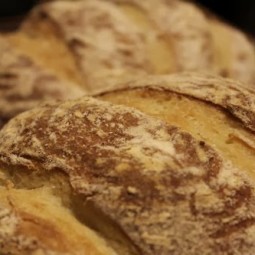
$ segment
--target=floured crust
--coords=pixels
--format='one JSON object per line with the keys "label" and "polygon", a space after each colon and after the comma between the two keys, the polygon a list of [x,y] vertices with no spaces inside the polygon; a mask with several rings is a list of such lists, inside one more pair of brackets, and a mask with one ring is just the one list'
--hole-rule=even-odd
{"label": "floured crust", "polygon": [[[38,20],[46,23],[48,18],[57,27],[64,40],[69,46],[76,59],[85,80],[85,85],[93,89],[103,84],[105,87],[105,82],[129,74],[138,75],[144,73],[155,73],[147,55],[146,42],[154,40],[155,37],[164,38],[165,42],[169,47],[170,54],[173,59],[169,59],[169,63],[174,66],[172,69],[176,70],[205,70],[211,67],[211,52],[209,26],[203,14],[190,4],[183,3],[176,1],[167,4],[162,2],[154,1],[92,1],[64,2],[59,1],[39,6],[24,23],[24,30],[31,31],[31,28],[36,30]],[[147,31],[139,28],[139,25],[128,17],[118,4],[129,4],[144,13],[154,30]]]}
{"label": "floured crust", "polygon": [[189,73],[179,73],[179,74],[155,76],[149,76],[134,80],[128,81],[128,82],[112,86],[103,90],[99,90],[93,95],[101,95],[110,92],[132,88],[151,87],[157,90],[166,90],[189,96],[209,102],[224,108],[226,110],[236,118],[243,123],[244,126],[252,131],[255,131],[255,91],[244,87],[244,84],[230,79],[226,79],[207,74]]}
{"label": "floured crust", "polygon": [[129,4],[142,9],[147,14],[148,18],[156,27],[159,34],[170,44],[170,41],[175,55],[176,71],[183,71],[206,70],[211,68],[212,55],[211,38],[208,21],[202,12],[192,4],[180,1],[150,0],[146,1],[132,0],[108,0],[108,1],[120,4]]}
{"label": "floured crust", "polygon": [[93,204],[124,231],[138,251],[134,254],[151,255],[160,254],[185,254],[196,255],[202,252],[209,255],[216,254],[251,255],[255,248],[254,205],[255,207],[254,185],[243,173],[219,156],[215,150],[203,142],[195,140],[192,136],[175,127],[145,115],[131,108],[114,105],[89,98],[83,98],[78,100],[38,108],[22,114],[10,121],[0,133],[0,163],[3,169],[17,174],[22,172],[27,174],[36,173],[44,175],[52,171],[63,171],[68,175],[73,190],[81,196],[83,200]]}
{"label": "floured crust", "polygon": [[230,77],[247,83],[248,86],[253,86],[255,81],[255,48],[245,35],[240,31],[212,17],[206,17],[205,13],[200,10],[193,4],[180,1],[166,0],[150,0],[146,1],[132,0],[107,0],[120,4],[130,4],[142,9],[148,14],[148,18],[156,24],[157,28],[162,34],[171,38],[175,42],[171,44],[175,51],[177,70],[181,71],[210,70],[210,72],[218,74],[224,77]]}
{"label": "floured crust", "polygon": [[98,87],[102,81],[109,83],[113,80],[117,80],[123,76],[127,75],[147,73],[151,71],[146,54],[144,44],[144,33],[139,30],[125,15],[121,13],[115,5],[102,1],[95,0],[91,1],[68,2],[58,1],[40,6],[34,10],[30,18],[25,22],[23,31],[34,29],[36,33],[36,24],[39,22],[50,22],[55,25],[63,42],[67,44],[75,58],[78,66],[82,74],[86,87],[91,90]]}
{"label": "floured crust", "polygon": [[[81,225],[78,221],[74,219],[69,211],[61,205],[61,201],[52,195],[50,191],[45,188],[41,188],[32,190],[17,189],[0,187],[0,244],[1,254],[24,255],[77,255],[87,254],[100,255],[116,255],[116,253],[108,247],[102,239],[89,229]],[[72,235],[68,236],[71,231]]]}
{"label": "floured crust", "polygon": [[58,78],[49,71],[45,70],[33,62],[30,58],[25,55],[21,54],[12,47],[5,38],[0,38],[0,121],[4,124],[7,120],[21,112],[30,109],[43,102],[47,102],[68,99],[78,97],[85,93],[83,90],[72,84]]}

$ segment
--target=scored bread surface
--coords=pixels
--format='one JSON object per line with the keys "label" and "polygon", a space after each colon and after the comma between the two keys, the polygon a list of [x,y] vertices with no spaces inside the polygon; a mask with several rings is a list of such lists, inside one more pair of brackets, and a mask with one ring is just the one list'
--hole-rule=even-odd
{"label": "scored bread surface", "polygon": [[[254,248],[254,208],[255,202],[253,181],[249,180],[245,172],[240,170],[229,161],[220,156],[218,152],[204,141],[196,139],[179,128],[143,114],[132,108],[116,105],[86,97],[78,100],[42,107],[26,112],[11,120],[0,132],[0,163],[2,171],[15,187],[25,189],[42,187],[54,189],[54,195],[63,200],[63,206],[68,207],[74,218],[98,231],[118,254],[198,254],[202,252],[206,254],[252,254]],[[56,184],[64,173],[63,188]],[[49,174],[54,174],[54,178],[48,179]]]}
{"label": "scored bread surface", "polygon": [[184,129],[198,139],[205,141],[213,146],[225,157],[234,162],[234,164],[254,177],[255,175],[255,167],[254,163],[255,157],[255,139],[254,135],[255,127],[255,99],[254,91],[244,88],[244,86],[238,82],[208,75],[191,74],[179,74],[168,76],[157,76],[136,80],[121,84],[118,89],[102,93],[99,98],[116,103],[134,107],[148,114],[159,118]]}
{"label": "scored bread surface", "polygon": [[31,34],[38,34],[37,28],[38,24],[44,23],[49,26],[53,25],[59,33],[59,43],[66,44],[75,60],[77,67],[81,72],[85,85],[89,89],[99,86],[98,83],[104,79],[104,82],[110,82],[111,79],[120,77],[128,74],[136,74],[150,72],[150,68],[143,44],[144,44],[144,37],[142,32],[112,4],[102,1],[82,1],[74,3],[66,1],[66,2],[57,1],[46,5],[40,6],[32,12],[31,19],[24,23],[24,30],[28,30]]}
{"label": "scored bread surface", "polygon": [[243,84],[237,81],[222,78],[208,74],[191,73],[180,73],[171,75],[145,76],[139,79],[133,80],[129,80],[123,83],[118,84],[108,88],[100,89],[93,94],[106,94],[116,90],[116,93],[122,90],[126,90],[134,88],[150,88],[157,90],[161,90],[170,91],[192,97],[221,106],[232,114],[242,122],[245,126],[255,132],[255,91],[249,88],[245,88]]}
{"label": "scored bread surface", "polygon": [[[207,69],[210,64],[210,47],[205,46],[210,44],[208,25],[203,14],[189,4],[174,1],[170,6],[162,2],[150,1],[141,3],[137,1],[104,1],[100,0],[94,1],[89,0],[74,2],[64,2],[58,1],[45,5],[39,6],[25,22],[22,29],[29,33],[38,35],[38,24],[54,25],[59,32],[62,43],[66,43],[74,56],[85,79],[85,85],[92,89],[101,84],[95,85],[96,81],[100,82],[104,78],[110,79],[112,77],[116,79],[129,74],[152,73],[167,73],[179,70],[190,70]],[[108,81],[104,79],[103,85]]]}
{"label": "scored bread surface", "polygon": [[[48,65],[62,77],[75,81],[92,91],[116,81],[120,81],[128,76],[135,76],[143,74],[167,74],[179,71],[208,71],[219,74],[225,77],[232,77],[245,81],[249,87],[253,85],[255,77],[255,57],[254,48],[244,34],[206,15],[193,4],[180,1],[162,1],[151,0],[147,1],[127,0],[85,0],[81,1],[55,1],[37,6],[25,20],[18,34],[10,39],[23,50],[30,49],[28,54],[34,58],[39,58],[42,64]],[[52,53],[54,61],[50,61],[43,56],[45,51],[49,57]],[[45,47],[34,47],[39,43]]]}

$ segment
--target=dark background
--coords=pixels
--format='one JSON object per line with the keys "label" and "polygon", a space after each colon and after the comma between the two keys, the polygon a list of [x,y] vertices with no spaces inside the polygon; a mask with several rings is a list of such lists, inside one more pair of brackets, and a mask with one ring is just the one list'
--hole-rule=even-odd
{"label": "dark background", "polygon": [[195,1],[199,3],[204,6],[205,6],[211,11],[217,14],[225,20],[229,22],[251,34],[255,37],[255,0],[201,0],[200,0]]}
{"label": "dark background", "polygon": [[[255,0],[193,0],[196,2],[207,8],[213,12],[217,14],[225,20],[255,36]],[[36,4],[40,0],[0,0],[0,25],[5,21],[11,17],[19,16],[19,17],[26,13],[32,6]],[[148,1],[146,0],[140,0],[143,1]]]}
{"label": "dark background", "polygon": [[0,0],[0,16],[3,17],[13,16],[20,15],[28,11],[37,1],[35,0]]}

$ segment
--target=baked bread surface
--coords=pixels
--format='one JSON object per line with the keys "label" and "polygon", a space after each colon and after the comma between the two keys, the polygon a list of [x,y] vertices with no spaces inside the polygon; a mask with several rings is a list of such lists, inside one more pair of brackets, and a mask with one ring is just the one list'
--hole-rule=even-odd
{"label": "baked bread surface", "polygon": [[210,28],[212,36],[214,56],[213,58],[214,66],[216,70],[216,73],[224,77],[230,77],[241,81],[247,83],[247,85],[254,84],[255,78],[255,50],[254,46],[244,34],[236,29],[215,19],[211,19],[210,24]]}
{"label": "baked bread surface", "polygon": [[[91,98],[82,98],[78,100],[38,108],[24,113],[13,119],[0,131],[0,163],[2,171],[18,190],[43,187],[53,190],[53,195],[62,200],[62,205],[70,210],[73,218],[101,233],[108,245],[114,249],[117,254],[200,254],[251,254],[254,250],[254,186],[253,179],[249,179],[247,174],[221,155],[218,151],[203,140],[195,139],[188,133],[177,127],[148,116],[132,108],[114,105]],[[62,185],[56,184],[62,179]],[[69,253],[75,255],[75,250]]]}
{"label": "baked bread surface", "polygon": [[[11,39],[16,45],[24,50],[31,49],[28,54],[32,57],[41,59],[42,64],[47,65],[50,61],[50,66],[61,76],[78,82],[88,90],[92,91],[116,82],[120,82],[128,76],[139,76],[143,74],[168,74],[180,71],[206,71],[226,77],[232,77],[243,81],[249,86],[254,85],[255,69],[255,55],[253,45],[243,33],[206,14],[193,4],[180,1],[162,1],[151,0],[147,1],[127,0],[85,0],[81,1],[55,1],[37,6],[23,23],[20,33]],[[44,57],[44,52],[55,57],[53,62]],[[40,42],[44,47],[34,47]],[[65,58],[65,62],[60,60]]]}
{"label": "baked bread surface", "polygon": [[19,113],[32,108],[42,103],[50,102],[58,100],[64,100],[78,97],[86,93],[76,85],[61,79],[56,76],[50,71],[40,66],[27,56],[21,53],[12,46],[5,37],[1,37],[0,40],[0,126]]}
{"label": "baked bread surface", "polygon": [[246,88],[240,83],[232,80],[224,79],[215,76],[190,73],[167,76],[159,76],[149,77],[138,80],[132,80],[122,84],[117,88],[109,89],[99,94],[99,98],[116,103],[134,107],[148,114],[184,129],[198,139],[206,142],[213,146],[225,157],[233,161],[236,166],[249,172],[253,177],[255,168],[254,161],[255,141],[254,137],[255,119],[255,110],[254,91]]}

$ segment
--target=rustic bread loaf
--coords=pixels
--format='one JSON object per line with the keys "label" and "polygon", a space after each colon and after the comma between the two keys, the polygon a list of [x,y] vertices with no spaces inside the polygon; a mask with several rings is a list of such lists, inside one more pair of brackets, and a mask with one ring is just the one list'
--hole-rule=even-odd
{"label": "rustic bread loaf", "polygon": [[[40,61],[42,65],[48,66],[61,77],[83,85],[86,89],[91,91],[116,81],[120,81],[127,76],[139,76],[145,74],[167,74],[179,71],[207,71],[243,80],[250,86],[255,80],[255,53],[253,47],[244,34],[211,18],[206,16],[203,12],[192,4],[180,1],[152,0],[147,1],[129,0],[84,0],[82,1],[54,1],[37,6],[25,21],[19,33],[11,35],[9,39],[16,47],[25,52],[32,58]],[[42,47],[37,47],[39,43]]]}
{"label": "rustic bread loaf", "polygon": [[1,37],[0,40],[0,127],[12,117],[21,112],[30,109],[43,102],[47,102],[59,100],[63,100],[78,97],[86,93],[76,85],[58,78],[50,71],[43,68],[32,61],[28,56],[21,53],[11,46],[11,45],[5,37]]}
{"label": "rustic bread loaf", "polygon": [[[240,88],[231,81],[210,77],[185,75],[168,77],[151,77],[146,80],[128,83],[118,90],[98,96],[102,99],[130,105],[148,113],[146,115],[132,108],[108,103],[87,97],[59,104],[40,107],[22,114],[11,120],[0,132],[0,167],[6,181],[11,182],[15,189],[10,191],[21,195],[31,189],[37,194],[43,193],[40,189],[47,190],[53,198],[44,203],[58,207],[61,212],[69,212],[70,225],[75,228],[77,224],[94,229],[117,254],[126,255],[166,255],[171,254],[180,255],[215,254],[252,255],[255,248],[255,234],[254,152],[254,92]],[[37,239],[37,246],[49,248],[42,254],[50,254],[52,250],[58,254],[87,254],[81,252],[74,246],[73,250],[52,248],[47,239]],[[73,241],[59,226],[58,212],[53,217],[50,209],[38,216],[34,210],[31,218],[43,217],[47,222],[55,221],[56,228],[65,238],[68,244]],[[26,250],[27,244],[24,240],[32,235],[32,229],[21,233],[20,242],[13,248]],[[14,240],[17,236],[15,231],[3,236],[0,230],[0,245],[9,252],[6,240]],[[77,237],[77,241],[92,239],[87,229],[88,237]],[[54,239],[57,247],[63,240],[56,235]],[[6,209],[6,201],[0,195],[0,202]],[[10,224],[15,224],[16,220],[8,217]],[[29,254],[39,251],[36,246]],[[100,246],[96,241],[90,245]],[[11,207],[15,208],[15,199]],[[29,202],[34,208],[34,201]],[[62,201],[57,204],[54,200]]]}
{"label": "rustic bread loaf", "polygon": [[99,98],[115,103],[134,107],[148,114],[161,119],[171,124],[179,127],[192,134],[195,138],[210,144],[225,158],[230,160],[237,166],[255,176],[255,138],[254,134],[255,128],[255,93],[253,90],[245,89],[243,85],[235,81],[216,77],[208,75],[202,75],[191,73],[185,74],[178,74],[170,76],[153,76],[139,80],[131,81],[121,85],[117,88],[99,93]]}
{"label": "rustic bread loaf", "polygon": [[34,189],[30,190],[26,189],[15,189],[11,188],[7,189],[0,186],[0,254],[3,255],[54,255],[70,254],[77,255],[87,254],[96,255],[117,255],[105,242],[100,236],[74,218],[68,209],[63,207],[60,200],[51,194],[50,190],[43,188]]}

